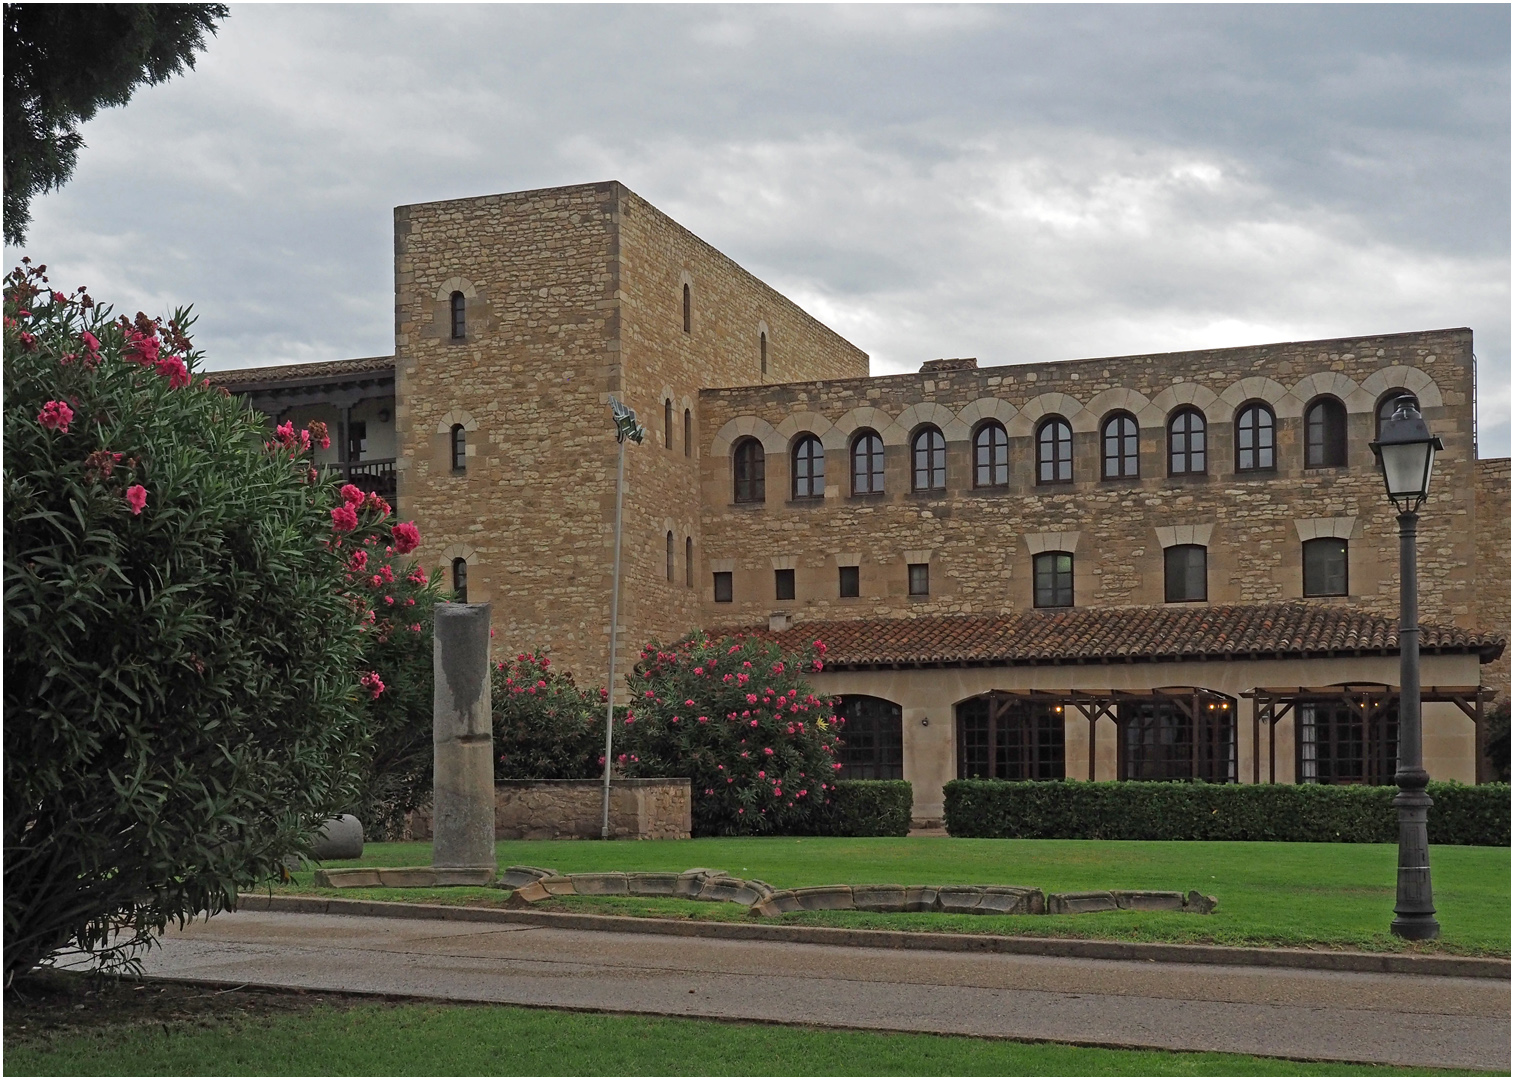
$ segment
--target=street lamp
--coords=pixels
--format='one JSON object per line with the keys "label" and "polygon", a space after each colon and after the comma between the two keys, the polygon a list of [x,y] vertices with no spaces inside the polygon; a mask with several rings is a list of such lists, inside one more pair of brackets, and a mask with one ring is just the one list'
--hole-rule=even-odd
{"label": "street lamp", "polygon": [[613,740],[613,719],[619,590],[620,580],[625,453],[627,441],[643,442],[646,430],[638,424],[633,411],[611,395],[609,401],[619,446],[614,534],[614,552],[609,643],[609,668],[607,686],[606,736],[604,760],[601,839],[609,840],[610,836],[609,816],[610,810],[611,757]]}
{"label": "street lamp", "polygon": [[1444,448],[1439,438],[1431,434],[1411,395],[1398,398],[1392,416],[1382,421],[1377,441],[1370,444],[1384,478],[1388,495],[1398,512],[1400,547],[1400,687],[1396,783],[1400,790],[1393,803],[1398,808],[1400,833],[1395,914],[1390,930],[1396,935],[1413,941],[1438,938],[1440,927],[1435,918],[1428,850],[1427,817],[1432,801],[1425,791],[1429,777],[1422,764],[1422,743],[1416,555],[1417,511],[1427,497],[1436,452]]}

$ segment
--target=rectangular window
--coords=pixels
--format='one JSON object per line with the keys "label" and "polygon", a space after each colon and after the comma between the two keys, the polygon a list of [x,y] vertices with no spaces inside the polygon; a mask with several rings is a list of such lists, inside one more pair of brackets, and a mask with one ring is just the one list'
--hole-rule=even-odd
{"label": "rectangular window", "polygon": [[1165,600],[1169,603],[1207,600],[1207,549],[1200,545],[1177,545],[1164,549],[1165,577]]}
{"label": "rectangular window", "polygon": [[1303,543],[1303,593],[1306,597],[1329,596],[1344,596],[1348,594],[1348,573],[1347,540],[1326,537],[1311,540]]}
{"label": "rectangular window", "polygon": [[839,570],[839,596],[844,597],[860,597],[860,568],[856,566],[841,566]]}
{"label": "rectangular window", "polygon": [[350,424],[349,433],[348,461],[360,461],[367,450],[366,423],[362,421],[355,421]]}
{"label": "rectangular window", "polygon": [[791,569],[777,569],[775,573],[775,595],[777,600],[793,600],[795,596],[795,571]]}
{"label": "rectangular window", "polygon": [[908,591],[910,596],[924,596],[929,594],[929,563],[908,564]]}
{"label": "rectangular window", "polygon": [[958,778],[990,778],[1008,780],[1057,780],[1065,778],[1065,730],[1063,706],[1042,701],[1027,701],[1004,695],[995,694],[967,700],[957,706]]}
{"label": "rectangular window", "polygon": [[1234,701],[1205,695],[1177,698],[1154,696],[1149,700],[1124,702],[1119,705],[1120,780],[1181,780],[1196,779],[1218,784],[1237,781],[1236,731]]}
{"label": "rectangular window", "polygon": [[1036,555],[1033,562],[1034,582],[1034,606],[1039,608],[1068,607],[1073,606],[1073,556],[1066,552],[1045,552]]}
{"label": "rectangular window", "polygon": [[733,572],[713,572],[714,600],[718,603],[729,603],[733,601]]}
{"label": "rectangular window", "polygon": [[1355,700],[1325,701],[1301,701],[1297,703],[1297,779],[1299,783],[1387,785],[1392,783],[1397,761],[1398,708],[1392,699],[1367,697]]}

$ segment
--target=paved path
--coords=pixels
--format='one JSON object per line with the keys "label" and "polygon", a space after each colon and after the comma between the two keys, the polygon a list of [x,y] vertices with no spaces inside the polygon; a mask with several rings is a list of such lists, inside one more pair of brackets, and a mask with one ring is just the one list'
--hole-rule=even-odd
{"label": "paved path", "polygon": [[337,991],[378,992],[468,1001],[1032,1039],[1508,1071],[1510,1067],[1510,983],[1498,980],[843,947],[565,930],[547,927],[242,911],[169,932],[144,961],[147,974]]}

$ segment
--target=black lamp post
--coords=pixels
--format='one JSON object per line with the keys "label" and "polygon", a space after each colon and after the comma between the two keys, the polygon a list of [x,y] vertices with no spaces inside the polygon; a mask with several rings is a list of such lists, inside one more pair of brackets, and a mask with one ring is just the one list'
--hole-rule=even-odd
{"label": "black lamp post", "polygon": [[1400,829],[1395,914],[1391,929],[1395,935],[1412,940],[1437,939],[1440,929],[1435,916],[1428,851],[1427,819],[1432,800],[1425,791],[1429,776],[1423,767],[1416,556],[1417,510],[1427,497],[1436,452],[1444,448],[1439,438],[1432,435],[1411,396],[1399,397],[1392,416],[1382,421],[1378,440],[1370,444],[1383,475],[1390,500],[1398,511],[1400,547],[1400,686],[1396,783],[1400,790],[1393,803],[1398,808]]}

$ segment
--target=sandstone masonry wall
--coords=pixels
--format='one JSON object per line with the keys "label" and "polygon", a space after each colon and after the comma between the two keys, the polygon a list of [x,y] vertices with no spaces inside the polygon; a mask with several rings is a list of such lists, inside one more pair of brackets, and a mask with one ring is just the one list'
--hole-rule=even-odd
{"label": "sandstone masonry wall", "polygon": [[[543,780],[535,781],[495,781],[495,834],[497,840],[600,839],[603,818],[602,786],[599,780]],[[688,779],[651,779],[613,779],[611,785],[610,826],[613,839],[688,839],[691,834],[691,791]],[[409,814],[405,839],[424,840],[433,836],[429,806]]]}
{"label": "sandstone masonry wall", "polygon": [[[1510,478],[1510,458],[1478,460],[1476,475],[1476,504],[1477,524],[1475,585],[1477,589],[1479,627],[1509,637],[1511,629],[1510,590],[1511,529]],[[1510,692],[1510,654],[1507,648],[1500,659],[1483,667],[1483,683],[1498,689],[1501,698],[1508,699]]]}

